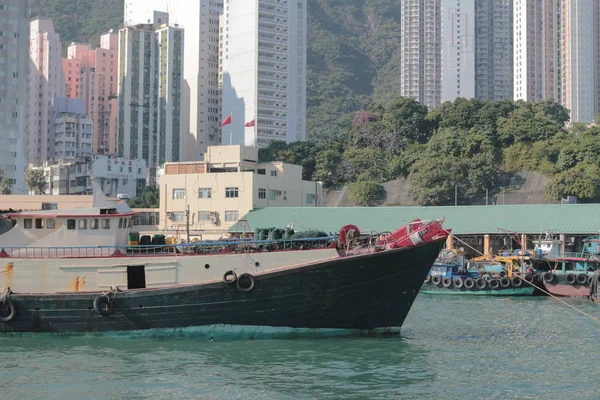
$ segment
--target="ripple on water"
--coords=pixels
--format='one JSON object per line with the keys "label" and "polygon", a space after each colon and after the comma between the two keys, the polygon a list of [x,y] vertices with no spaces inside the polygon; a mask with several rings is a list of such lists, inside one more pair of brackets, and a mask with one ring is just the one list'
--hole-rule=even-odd
{"label": "ripple on water", "polygon": [[[600,330],[597,323],[549,299],[442,298],[420,295],[405,324],[402,337],[380,338],[352,337],[309,339],[242,341],[161,340],[114,338],[48,338],[0,339],[2,351],[0,390],[7,399],[150,398],[154,399],[195,398],[217,399],[362,398],[446,398],[597,399],[595,352],[600,338]],[[600,308],[584,302],[572,303],[596,317],[600,317]]]}

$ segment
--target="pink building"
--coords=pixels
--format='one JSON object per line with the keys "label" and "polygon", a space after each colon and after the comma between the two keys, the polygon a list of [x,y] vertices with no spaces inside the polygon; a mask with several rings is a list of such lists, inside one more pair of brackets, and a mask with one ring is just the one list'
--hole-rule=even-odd
{"label": "pink building", "polygon": [[111,32],[101,36],[100,48],[92,49],[88,45],[74,44],[68,47],[67,59],[63,59],[64,76],[66,85],[66,96],[72,98],[80,98],[84,100],[85,113],[89,115],[93,121],[93,154],[115,154],[116,146],[116,124],[110,122],[116,119],[116,102],[112,101],[116,95],[117,87],[118,57],[118,35]]}
{"label": "pink building", "polygon": [[54,98],[63,97],[65,92],[62,69],[60,36],[55,33],[52,20],[36,19],[30,22],[29,69],[28,94],[28,105],[29,109],[28,118],[28,137],[27,141],[28,153],[28,163],[38,164],[51,159],[53,142],[52,106]]}

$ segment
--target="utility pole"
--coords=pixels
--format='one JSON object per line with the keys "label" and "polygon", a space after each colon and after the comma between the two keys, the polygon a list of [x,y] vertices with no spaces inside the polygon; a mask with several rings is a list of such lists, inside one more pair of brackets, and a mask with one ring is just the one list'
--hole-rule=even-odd
{"label": "utility pole", "polygon": [[455,184],[455,206],[457,206],[457,184]]}
{"label": "utility pole", "polygon": [[189,222],[190,212],[189,205],[187,205],[186,208],[185,212],[186,220],[186,229],[187,239],[187,243],[190,243],[190,220]]}
{"label": "utility pole", "polygon": [[488,190],[486,187],[486,207],[488,204]]}

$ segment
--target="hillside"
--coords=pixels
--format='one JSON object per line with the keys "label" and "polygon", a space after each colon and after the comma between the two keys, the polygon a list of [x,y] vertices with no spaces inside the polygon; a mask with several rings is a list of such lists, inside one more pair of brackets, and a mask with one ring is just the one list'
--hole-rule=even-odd
{"label": "hillside", "polygon": [[[350,128],[353,112],[363,108],[374,100],[383,101],[399,96],[399,48],[400,44],[399,27],[399,0],[308,0],[308,46],[307,125],[309,138],[318,141],[345,136]],[[65,46],[74,41],[98,44],[100,34],[109,30],[118,28],[123,16],[123,0],[30,0],[32,18],[37,17],[51,18]]]}

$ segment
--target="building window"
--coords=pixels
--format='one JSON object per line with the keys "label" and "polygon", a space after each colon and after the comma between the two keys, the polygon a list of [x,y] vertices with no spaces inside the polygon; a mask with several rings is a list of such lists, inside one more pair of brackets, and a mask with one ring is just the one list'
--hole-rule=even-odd
{"label": "building window", "polygon": [[173,199],[185,199],[185,189],[173,189]]}
{"label": "building window", "polygon": [[199,211],[198,214],[198,222],[209,222],[210,220],[210,212],[208,211]]}
{"label": "building window", "polygon": [[46,222],[46,228],[49,229],[55,229],[55,220],[53,219],[47,219]]}
{"label": "building window", "polygon": [[257,174],[264,175],[266,175],[266,169],[258,169],[257,172]]}
{"label": "building window", "polygon": [[87,229],[87,220],[85,219],[80,219],[79,222],[79,229]]}
{"label": "building window", "polygon": [[238,187],[227,187],[225,191],[225,197],[228,198],[238,198],[239,196],[239,194]]}
{"label": "building window", "polygon": [[258,191],[258,198],[261,199],[266,199],[266,189],[262,188],[259,188]]}
{"label": "building window", "polygon": [[225,213],[225,222],[234,222],[238,221],[238,211],[236,210],[226,210]]}
{"label": "building window", "polygon": [[24,219],[24,228],[27,229],[32,229],[33,226],[32,219]]}
{"label": "building window", "polygon": [[39,218],[35,220],[35,225],[36,229],[43,229],[44,225],[43,227],[43,219]]}
{"label": "building window", "polygon": [[210,188],[199,188],[198,191],[198,198],[211,198],[212,196],[212,189]]}
{"label": "building window", "polygon": [[270,189],[269,192],[269,200],[276,200],[277,193],[276,190]]}
{"label": "building window", "polygon": [[314,196],[314,194],[308,193],[306,195],[306,203],[309,204],[313,204]]}
{"label": "building window", "polygon": [[271,172],[270,170],[270,175],[273,177],[277,177],[277,170],[272,170]]}
{"label": "building window", "polygon": [[98,223],[98,219],[91,219],[90,222],[90,229],[98,229],[99,224]]}
{"label": "building window", "polygon": [[110,229],[110,219],[102,219],[102,229]]}
{"label": "building window", "polygon": [[74,230],[76,226],[76,222],[75,219],[67,219],[67,229],[70,230]]}
{"label": "building window", "polygon": [[176,222],[184,222],[185,220],[185,212],[181,211],[173,211],[175,212],[171,212],[171,221]]}

